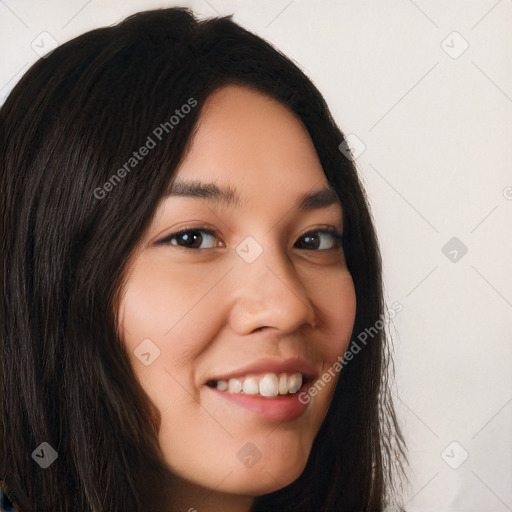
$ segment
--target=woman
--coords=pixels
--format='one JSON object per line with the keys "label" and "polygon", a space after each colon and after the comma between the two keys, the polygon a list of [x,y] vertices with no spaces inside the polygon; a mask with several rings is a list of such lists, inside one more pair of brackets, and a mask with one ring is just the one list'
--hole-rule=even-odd
{"label": "woman", "polygon": [[[382,320],[385,315],[379,249],[365,196],[352,161],[337,150],[344,139],[318,90],[296,66],[267,43],[225,18],[198,22],[189,11],[175,8],[137,13],[116,26],[91,31],[59,47],[25,74],[0,110],[2,174],[2,246],[4,259],[2,473],[8,492],[20,510],[87,510],[376,511],[391,503],[394,489],[393,468],[402,468],[404,445],[390,398],[387,376],[389,357]],[[355,352],[355,337],[371,327],[377,332]]]}

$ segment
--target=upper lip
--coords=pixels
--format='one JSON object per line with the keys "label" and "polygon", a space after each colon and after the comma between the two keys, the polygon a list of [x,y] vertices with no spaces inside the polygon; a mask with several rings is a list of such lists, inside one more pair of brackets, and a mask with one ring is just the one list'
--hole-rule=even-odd
{"label": "upper lip", "polygon": [[317,378],[317,370],[315,365],[306,359],[301,357],[294,357],[296,358],[283,359],[269,358],[259,359],[251,364],[234,369],[215,376],[208,379],[208,382],[213,381],[226,380],[251,374],[270,373],[300,373],[308,380]]}

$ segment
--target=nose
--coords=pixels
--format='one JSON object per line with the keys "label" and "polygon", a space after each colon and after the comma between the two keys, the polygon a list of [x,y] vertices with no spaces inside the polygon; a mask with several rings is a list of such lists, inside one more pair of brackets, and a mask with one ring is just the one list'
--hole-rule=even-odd
{"label": "nose", "polygon": [[232,328],[240,334],[247,334],[264,327],[274,328],[283,333],[291,333],[308,323],[312,328],[316,327],[316,316],[314,308],[303,280],[284,251],[276,246],[271,247],[267,243],[262,254],[250,264],[238,257],[232,277],[236,283],[234,287],[234,304],[232,308],[230,318]]}

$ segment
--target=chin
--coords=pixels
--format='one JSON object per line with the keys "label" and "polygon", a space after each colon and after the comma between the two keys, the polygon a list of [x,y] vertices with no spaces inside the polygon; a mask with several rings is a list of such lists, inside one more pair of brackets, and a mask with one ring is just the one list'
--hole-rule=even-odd
{"label": "chin", "polygon": [[307,458],[299,463],[291,464],[281,458],[275,462],[269,461],[264,465],[260,463],[251,468],[248,468],[238,472],[237,479],[233,478],[231,485],[234,487],[229,491],[236,494],[241,494],[255,496],[261,496],[282,489],[297,480],[304,470],[307,462]]}

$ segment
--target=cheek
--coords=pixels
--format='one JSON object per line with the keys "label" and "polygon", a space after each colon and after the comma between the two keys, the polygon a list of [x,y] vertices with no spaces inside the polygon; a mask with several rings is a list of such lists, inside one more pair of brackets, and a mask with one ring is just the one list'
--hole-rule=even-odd
{"label": "cheek", "polygon": [[303,395],[304,400],[315,404],[314,433],[318,430],[326,415],[330,405],[342,366],[340,362],[350,342],[356,311],[356,296],[352,278],[348,270],[344,268],[339,275],[325,283],[316,302],[322,319],[324,336],[318,339],[315,344],[317,353],[322,355],[322,369],[316,380],[312,382],[309,388]]}
{"label": "cheek", "polygon": [[[158,264],[140,264],[130,274],[120,305],[119,326],[121,335],[136,373],[141,383],[157,406],[164,409],[168,406],[168,395],[180,396],[182,390],[171,375],[176,375],[176,362],[183,362],[192,356],[192,348],[189,343],[168,343],[169,338],[190,340],[190,333],[183,333],[186,322],[180,322],[187,310],[183,308],[192,302],[193,294],[186,292],[194,289],[180,282],[180,277],[177,273],[171,274],[170,269]],[[182,374],[175,377],[180,381],[186,380],[187,376]]]}
{"label": "cheek", "polygon": [[317,303],[324,323],[326,335],[322,344],[321,350],[323,354],[324,366],[323,371],[325,371],[337,360],[339,356],[344,354],[349,344],[355,318],[356,310],[356,299],[355,290],[352,278],[349,272],[346,269],[340,273],[337,279],[332,279],[329,285],[325,286],[322,290]]}
{"label": "cheek", "polygon": [[203,272],[196,270],[192,273],[184,270],[164,260],[158,260],[146,261],[142,255],[136,267],[130,274],[120,308],[120,320],[122,332],[131,345],[145,338],[161,340],[175,336],[182,326],[184,319],[188,321],[194,314],[194,305],[203,291],[201,284],[204,280]]}
{"label": "cheek", "polygon": [[127,278],[119,309],[119,328],[137,377],[154,403],[164,415],[170,404],[170,398],[183,409],[182,416],[187,409],[187,404],[198,398],[193,372],[198,355],[204,351],[212,335],[213,323],[209,320],[219,303],[211,300],[209,291],[218,279],[216,274],[208,271],[207,265],[198,265],[188,272],[183,266],[153,256],[150,261],[141,255]]}

